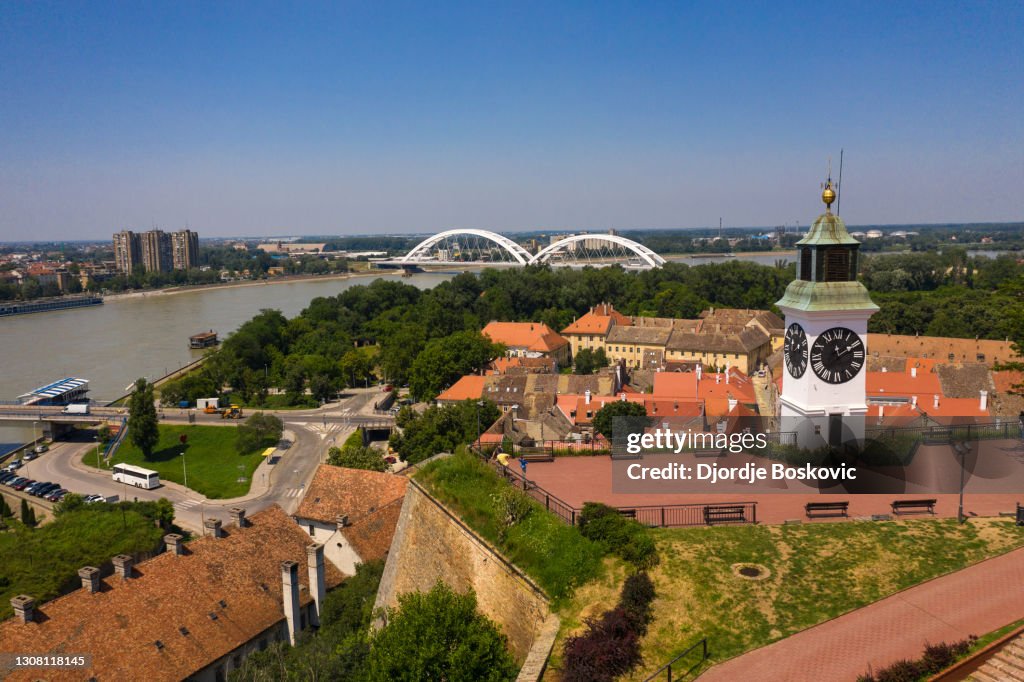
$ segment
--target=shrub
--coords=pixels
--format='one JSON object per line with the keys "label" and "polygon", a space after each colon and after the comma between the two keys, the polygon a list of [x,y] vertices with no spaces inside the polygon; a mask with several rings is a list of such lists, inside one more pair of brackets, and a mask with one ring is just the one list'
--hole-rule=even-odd
{"label": "shrub", "polygon": [[917,660],[899,660],[879,670],[873,674],[869,672],[858,677],[856,682],[914,682],[940,672],[949,667],[959,659],[967,654],[978,638],[972,635],[967,639],[952,643],[941,643],[934,645],[927,645],[921,658]]}
{"label": "shrub", "polygon": [[563,651],[563,663],[562,680],[566,682],[609,682],[628,673],[643,661],[640,652],[640,639],[646,632],[651,617],[650,606],[655,596],[653,583],[645,573],[638,573],[628,577],[623,586],[618,606],[606,612],[599,617],[586,620],[587,629],[580,635],[567,639]]}
{"label": "shrub", "polygon": [[618,606],[633,619],[637,625],[641,635],[645,633],[652,616],[651,611],[651,604],[655,596],[655,589],[653,583],[645,572],[639,572],[627,577],[623,585]]}
{"label": "shrub", "polygon": [[640,569],[647,569],[659,563],[656,545],[647,528],[635,521],[622,516],[616,509],[600,503],[589,502],[584,504],[579,517],[580,532],[586,537],[602,544],[611,552]]}
{"label": "shrub", "polygon": [[504,487],[499,492],[493,493],[491,497],[494,504],[497,517],[504,529],[512,527],[527,517],[533,508],[528,497],[518,489],[510,487]]}

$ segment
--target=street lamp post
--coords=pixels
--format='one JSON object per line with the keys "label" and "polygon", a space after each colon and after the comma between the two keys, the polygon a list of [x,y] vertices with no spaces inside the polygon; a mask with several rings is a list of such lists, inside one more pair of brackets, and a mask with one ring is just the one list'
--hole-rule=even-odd
{"label": "street lamp post", "polygon": [[187,481],[186,450],[187,436],[186,434],[181,434],[179,438],[182,448],[181,455],[182,453],[183,473],[183,482],[186,489],[188,488]]}
{"label": "street lamp post", "polygon": [[954,447],[960,455],[960,482],[959,495],[958,518],[958,523],[963,524],[966,520],[963,508],[963,504],[965,481],[965,457],[969,449],[964,441]]}

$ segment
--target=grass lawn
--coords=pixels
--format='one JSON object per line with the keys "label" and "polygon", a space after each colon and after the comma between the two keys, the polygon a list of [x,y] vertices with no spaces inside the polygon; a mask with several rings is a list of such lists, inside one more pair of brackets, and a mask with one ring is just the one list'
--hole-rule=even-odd
{"label": "grass lawn", "polygon": [[567,525],[534,501],[529,499],[533,511],[502,536],[494,494],[511,487],[486,465],[473,456],[462,451],[452,457],[433,461],[416,474],[415,478],[443,502],[458,513],[460,517],[478,533],[501,550],[503,555],[533,578],[557,604],[565,599],[579,586],[598,577],[603,571],[602,561],[603,551],[599,545],[583,537],[576,528]]}
{"label": "grass lawn", "polygon": [[[182,433],[188,437],[185,453],[188,477],[188,487],[212,499],[232,498],[246,494],[249,490],[253,472],[262,460],[263,447],[244,455],[237,454],[235,449],[236,429],[232,426],[182,425],[159,425],[160,439],[150,459],[144,459],[141,452],[130,441],[130,437],[126,437],[113,459],[113,463],[123,462],[144,467],[158,472],[162,480],[183,484],[182,446],[178,439]],[[95,465],[95,459],[85,456],[84,463]],[[240,476],[246,477],[244,482],[237,482]]]}
{"label": "grass lawn", "polygon": [[[629,679],[641,680],[706,635],[713,664],[772,642],[926,580],[1024,545],[1024,531],[1008,519],[974,519],[960,527],[955,520],[826,523],[785,526],[752,526],[654,530],[662,561],[650,573],[657,590],[653,621],[642,644],[644,662]],[[614,566],[602,579],[582,587],[560,611],[564,623],[554,653],[558,658],[565,636],[579,630],[584,617],[595,615],[614,605],[626,570]],[[759,564],[771,573],[765,580],[751,580],[735,576],[731,567],[737,563]]]}
{"label": "grass lawn", "polygon": [[319,407],[319,403],[310,396],[304,396],[299,404],[293,405],[288,403],[288,396],[285,394],[272,394],[267,396],[262,405],[258,405],[246,403],[240,394],[231,394],[220,404],[223,406],[234,404],[241,406],[248,411],[247,415],[253,411],[266,410],[304,410],[313,409]]}
{"label": "grass lawn", "polygon": [[85,509],[61,515],[53,521],[32,530],[11,519],[5,520],[10,529],[0,532],[0,620],[14,614],[9,599],[19,594],[30,594],[40,602],[49,600],[61,594],[62,588],[80,586],[77,570],[86,565],[100,566],[118,554],[148,553],[156,549],[164,532],[143,515],[135,511],[125,511],[124,518],[116,506],[103,504],[104,509]]}

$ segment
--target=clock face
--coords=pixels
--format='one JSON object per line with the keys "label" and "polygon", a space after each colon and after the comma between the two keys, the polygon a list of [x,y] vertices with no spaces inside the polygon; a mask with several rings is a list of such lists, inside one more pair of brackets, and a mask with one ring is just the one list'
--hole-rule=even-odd
{"label": "clock face", "polygon": [[861,370],[865,361],[865,346],[860,337],[853,331],[845,328],[837,327],[826,330],[817,337],[811,348],[810,362],[815,374],[824,381],[833,384],[841,384],[854,378]]}
{"label": "clock face", "polygon": [[793,378],[799,378],[805,373],[808,362],[808,344],[806,335],[802,327],[798,323],[793,323],[788,328],[785,335],[784,356],[787,370]]}

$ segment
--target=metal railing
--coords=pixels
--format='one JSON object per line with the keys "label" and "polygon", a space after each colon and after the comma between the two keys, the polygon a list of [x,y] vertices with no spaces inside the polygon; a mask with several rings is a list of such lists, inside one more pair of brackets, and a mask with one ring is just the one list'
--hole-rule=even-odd
{"label": "metal railing", "polygon": [[706,661],[709,657],[707,642],[707,638],[704,637],[666,664],[652,675],[646,678],[643,682],[651,682],[662,675],[662,673],[666,673],[666,682],[672,682],[673,678],[673,666],[676,666],[677,674],[679,669],[679,662],[700,647],[701,651],[701,656],[699,660],[685,669],[682,675],[686,676]]}
{"label": "metal railing", "polygon": [[[725,503],[700,503],[665,505],[614,507],[622,514],[650,527],[676,527],[714,525],[722,523],[757,523],[756,502],[729,502]],[[499,475],[568,524],[576,525],[582,510],[573,506],[550,492],[530,481],[522,474],[512,469],[513,464],[504,466],[477,453],[486,462],[490,463]]]}

